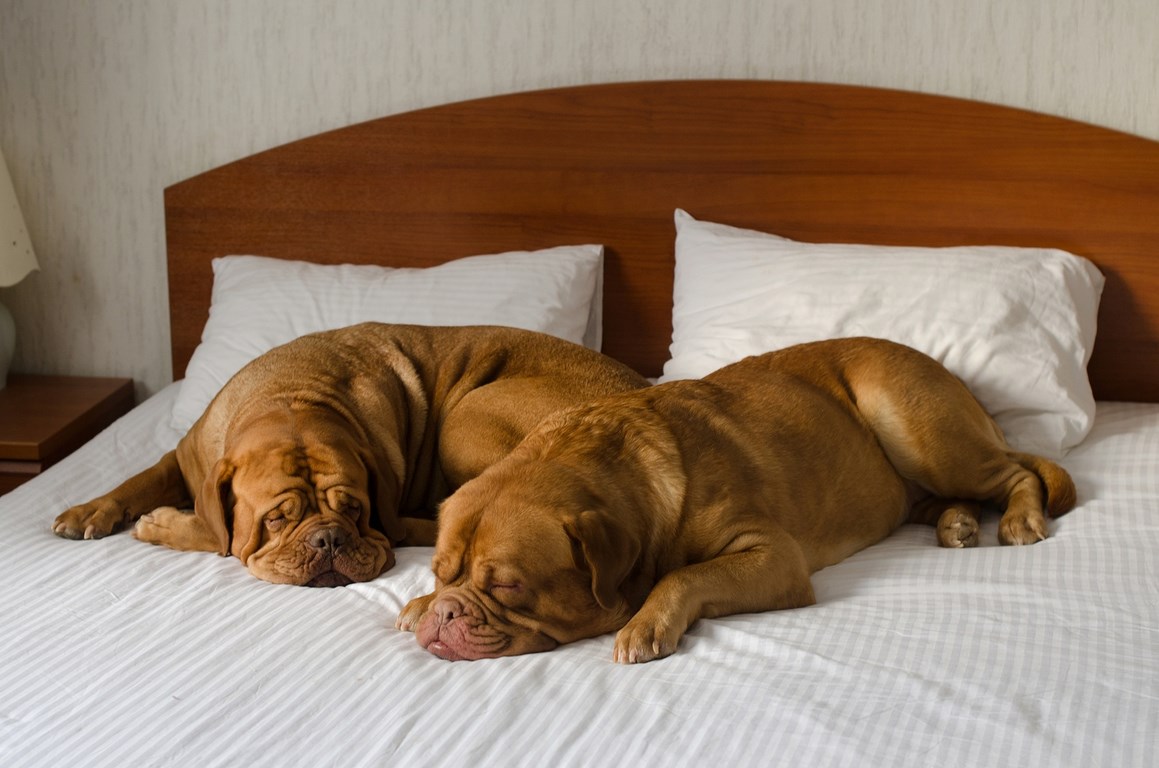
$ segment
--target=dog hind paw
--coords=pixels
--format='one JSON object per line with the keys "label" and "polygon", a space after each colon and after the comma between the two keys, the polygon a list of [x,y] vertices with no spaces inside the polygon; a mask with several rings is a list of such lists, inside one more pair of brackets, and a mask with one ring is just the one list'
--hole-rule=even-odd
{"label": "dog hind paw", "polygon": [[1001,520],[999,525],[998,536],[1000,542],[1005,545],[1026,545],[1047,539],[1049,535],[1045,519],[1041,513],[1036,515],[1016,514],[1007,513]]}
{"label": "dog hind paw", "polygon": [[964,509],[957,507],[950,507],[943,512],[937,523],[937,538],[940,546],[948,548],[968,548],[977,546],[979,542],[979,526],[976,516]]}

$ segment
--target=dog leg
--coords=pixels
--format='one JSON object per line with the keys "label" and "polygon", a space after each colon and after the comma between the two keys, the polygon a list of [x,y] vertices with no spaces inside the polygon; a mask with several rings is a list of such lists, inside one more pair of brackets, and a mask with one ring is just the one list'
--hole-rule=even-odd
{"label": "dog leg", "polygon": [[1039,476],[1024,470],[1017,480],[1011,483],[1011,487],[1008,493],[1006,507],[999,524],[998,536],[1001,543],[1008,545],[1019,545],[1032,544],[1047,538],[1048,534],[1046,519],[1043,511],[1044,505],[1042,486]]}
{"label": "dog leg", "polygon": [[202,520],[190,509],[183,510],[170,506],[162,506],[138,518],[132,532],[132,536],[141,541],[184,551],[202,551],[217,552],[220,548],[220,540],[218,535],[207,528]]}
{"label": "dog leg", "polygon": [[143,515],[158,507],[169,505],[192,507],[192,499],[187,489],[174,451],[170,451],[151,467],[130,478],[109,493],[86,503],[72,507],[59,515],[52,526],[53,533],[71,539],[98,539],[132,525]]}
{"label": "dog leg", "polygon": [[1053,461],[1036,455],[1021,453],[1013,453],[1009,456],[1021,467],[1022,473],[1014,473],[1014,479],[1008,483],[1006,511],[1000,521],[999,538],[1003,544],[1030,544],[1048,537],[1048,530],[1043,510],[1052,517],[1058,517],[1073,508],[1077,501],[1075,485],[1068,472]]}
{"label": "dog leg", "polygon": [[653,588],[641,608],[615,636],[614,660],[619,663],[640,663],[667,656],[674,652],[680,639],[694,620],[732,614],[802,607],[814,604],[815,598],[805,558],[798,544],[785,533],[781,532],[773,538],[762,535],[759,542],[753,543],[753,536],[739,537],[738,542],[746,538],[750,543],[743,549],[728,551],[710,560],[689,565],[669,572]]}
{"label": "dog leg", "polygon": [[[924,388],[919,394],[878,383],[856,390],[858,406],[899,475],[937,497],[992,502],[1004,510],[998,536],[1002,544],[1031,544],[1049,537],[1044,511],[1049,506],[1052,515],[1061,514],[1074,505],[1075,493],[1072,480],[1063,468],[1041,457],[1011,451],[999,429],[961,382],[915,357],[909,364],[920,363],[929,370],[923,373],[917,368],[873,371],[881,381],[892,375],[896,381],[922,381]],[[943,534],[939,531],[939,542],[946,546]]]}
{"label": "dog leg", "polygon": [[399,517],[405,528],[405,537],[394,544],[405,546],[434,546],[437,538],[437,521],[410,517]]}

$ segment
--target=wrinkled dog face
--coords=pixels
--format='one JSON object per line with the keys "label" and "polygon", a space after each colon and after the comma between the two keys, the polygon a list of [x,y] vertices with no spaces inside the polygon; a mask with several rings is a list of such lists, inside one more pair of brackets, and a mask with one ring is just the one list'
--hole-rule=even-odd
{"label": "wrinkled dog face", "polygon": [[232,508],[231,552],[257,577],[275,583],[315,586],[335,586],[371,580],[393,565],[394,559],[387,536],[371,527],[372,498],[370,471],[348,432],[330,422],[270,416],[249,425],[216,470],[217,495],[224,509]]}
{"label": "wrinkled dog face", "polygon": [[623,573],[604,563],[603,553],[597,553],[584,524],[600,514],[590,510],[598,503],[581,485],[555,481],[536,482],[547,473],[518,482],[506,482],[493,471],[464,485],[441,506],[438,544],[433,562],[438,585],[424,613],[413,628],[422,647],[447,660],[475,659],[545,651],[568,642],[609,632],[623,625],[631,613],[617,589]]}

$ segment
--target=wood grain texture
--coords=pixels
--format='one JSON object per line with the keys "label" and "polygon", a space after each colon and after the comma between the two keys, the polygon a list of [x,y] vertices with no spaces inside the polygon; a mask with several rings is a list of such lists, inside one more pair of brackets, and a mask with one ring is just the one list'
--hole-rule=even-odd
{"label": "wood grain texture", "polygon": [[6,493],[63,458],[134,406],[133,380],[121,378],[67,377],[10,374],[7,387],[0,391],[0,494]]}
{"label": "wood grain texture", "polygon": [[670,339],[674,208],[681,207],[702,218],[811,241],[920,245],[995,244],[1058,247],[1087,256],[1107,275],[1091,378],[1098,399],[1159,400],[1159,143],[1057,117],[965,100],[874,88],[768,81],[670,81],[574,87],[479,99],[392,116],[321,134],[240,160],[170,187],[165,193],[174,371],[183,371],[207,316],[211,257],[241,252],[315,261],[424,266],[471,254],[584,242],[607,245],[604,350],[648,375],[659,374]]}
{"label": "wood grain texture", "polygon": [[142,397],[171,382],[162,190],[168,184],[263,149],[361,120],[474,97],[585,83],[692,78],[780,79],[882,86],[976,99],[1072,117],[1159,139],[1159,67],[1155,58],[1155,0],[975,0],[884,0],[856,3],[845,0],[362,0],[112,0],[97,3],[6,0],[0,4],[0,138],[42,269],[0,295],[20,326],[16,371],[132,376]]}

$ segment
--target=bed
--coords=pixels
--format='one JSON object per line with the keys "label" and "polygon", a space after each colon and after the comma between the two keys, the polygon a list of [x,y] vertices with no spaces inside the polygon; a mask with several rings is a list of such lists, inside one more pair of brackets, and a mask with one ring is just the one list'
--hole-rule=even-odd
{"label": "bed", "polygon": [[[758,81],[682,81],[593,85],[499,96],[386,117],[280,146],[177,183],[164,191],[174,382],[48,472],[0,499],[6,582],[0,593],[0,764],[8,766],[464,765],[1153,766],[1159,744],[1159,184],[1159,143],[1066,119],[958,99],[861,87]],[[806,609],[699,621],[670,658],[635,666],[614,665],[610,635],[540,654],[473,662],[442,662],[392,626],[402,605],[433,587],[429,548],[400,549],[396,567],[371,582],[326,590],[256,581],[235,559],[149,547],[123,534],[88,542],[63,541],[49,531],[54,516],[157,460],[183,433],[174,405],[198,408],[189,383],[215,365],[230,343],[253,335],[238,322],[271,320],[273,335],[352,318],[361,302],[439,301],[442,272],[469,255],[499,255],[496,275],[527,276],[546,249],[594,245],[599,269],[582,288],[582,339],[654,378],[673,374],[674,337],[711,327],[680,308],[728,266],[728,253],[706,251],[697,276],[674,268],[675,225],[775,248],[774,234],[797,244],[856,244],[858,258],[899,284],[958,247],[1004,246],[971,277],[960,258],[950,286],[965,307],[937,337],[949,349],[984,327],[995,285],[1020,280],[1032,295],[1042,283],[1032,260],[1057,248],[1098,269],[1083,286],[1059,289],[1075,304],[1047,323],[1055,294],[1006,326],[1058,331],[1040,344],[1073,370],[1057,384],[1072,412],[1056,452],[1078,485],[1078,508],[1051,524],[1051,538],[1029,547],[998,547],[995,515],[986,516],[977,549],[940,550],[931,528],[915,525],[813,577],[818,604]],[[369,297],[357,286],[381,267],[406,268],[412,282]],[[985,330],[966,356],[984,376],[1008,333]],[[782,301],[749,291],[740,272],[707,303],[732,308],[731,290],[770,310]],[[793,316],[823,315],[824,279]],[[828,276],[857,285],[861,274],[844,262]],[[806,270],[825,255],[805,247],[794,268]],[[1032,377],[1013,389],[1039,393],[1050,383]],[[335,279],[322,299],[310,293],[314,279]],[[885,245],[913,249],[902,268]],[[1021,278],[1002,271],[1021,258]]]}

